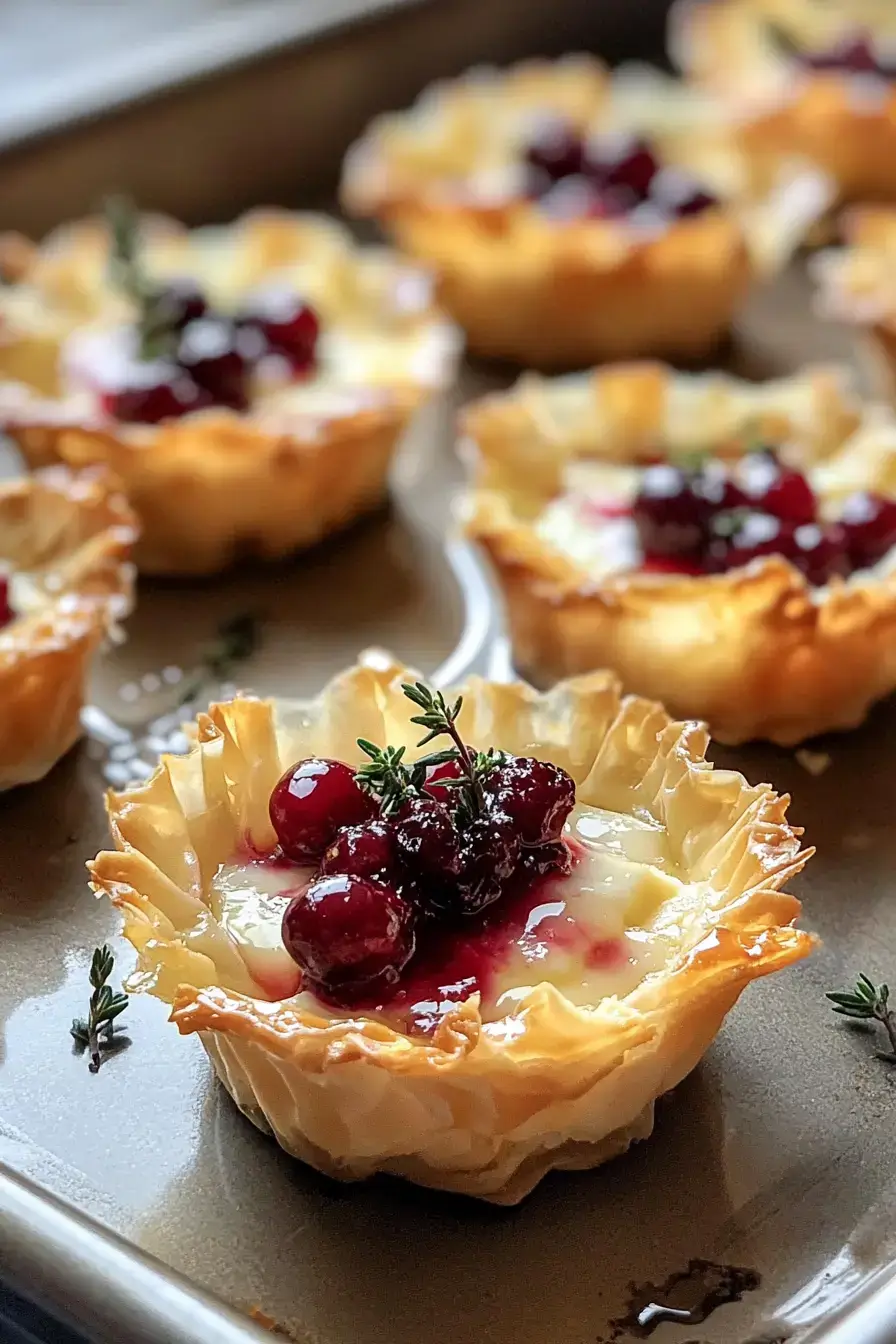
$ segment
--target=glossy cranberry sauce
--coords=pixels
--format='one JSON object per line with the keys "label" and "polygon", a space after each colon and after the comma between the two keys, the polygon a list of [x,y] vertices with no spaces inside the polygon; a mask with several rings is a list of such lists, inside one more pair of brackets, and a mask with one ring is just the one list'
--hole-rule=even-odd
{"label": "glossy cranberry sauce", "polygon": [[614,219],[632,215],[646,224],[661,225],[702,213],[719,203],[698,179],[681,167],[663,166],[654,147],[634,135],[614,131],[585,137],[567,120],[553,114],[541,117],[523,151],[527,196],[538,201],[545,212],[558,219],[584,218]]}
{"label": "glossy cranberry sauce", "polygon": [[[400,1020],[410,1031],[432,1033],[446,1012],[478,991],[485,1002],[495,998],[496,980],[517,952],[530,957],[534,968],[530,984],[546,978],[538,968],[553,947],[578,955],[584,968],[604,972],[622,968],[627,958],[621,939],[598,938],[568,914],[563,895],[565,877],[552,874],[531,879],[519,872],[508,884],[500,900],[478,916],[449,926],[435,921],[423,925],[418,932],[418,951],[387,995],[352,1000],[352,1011],[385,1013]],[[585,849],[576,841],[566,841],[573,868],[587,858]],[[343,1012],[347,1006],[317,987],[315,996]]]}
{"label": "glossy cranberry sauce", "polygon": [[213,406],[244,413],[250,407],[253,375],[261,361],[275,362],[288,379],[305,378],[314,370],[319,329],[317,313],[298,295],[288,288],[269,286],[250,298],[235,316],[214,312],[202,292],[191,282],[173,281],[155,293],[153,310],[160,329],[155,335],[151,354],[136,326],[96,333],[75,342],[70,366],[76,382],[96,390],[103,414],[123,422],[156,424]]}
{"label": "glossy cranberry sauce", "polygon": [[888,81],[896,80],[896,55],[892,48],[887,52],[880,50],[876,45],[871,34],[862,30],[853,30],[846,33],[832,46],[815,50],[803,51],[798,54],[799,63],[811,70],[871,76]]}
{"label": "glossy cranberry sauce", "polygon": [[[835,520],[822,516],[819,502],[806,475],[781,461],[772,448],[761,448],[730,464],[709,458],[691,468],[666,462],[649,466],[643,471],[631,511],[643,557],[643,572],[694,575],[723,572],[773,554],[787,559],[816,587],[877,563],[896,543],[896,501],[870,492],[856,492],[843,501]],[[599,520],[600,510],[590,504],[584,513]],[[615,504],[603,517],[618,517]]]}
{"label": "glossy cranberry sauce", "polygon": [[8,575],[0,574],[0,629],[12,622],[15,617],[15,613],[11,605],[9,589],[10,587]]}

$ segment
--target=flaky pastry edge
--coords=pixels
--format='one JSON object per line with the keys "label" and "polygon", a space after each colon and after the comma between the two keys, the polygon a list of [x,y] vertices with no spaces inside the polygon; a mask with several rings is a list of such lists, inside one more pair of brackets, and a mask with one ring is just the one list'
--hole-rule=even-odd
{"label": "flaky pastry edge", "polygon": [[628,691],[662,700],[677,717],[707,720],[715,737],[729,744],[763,737],[788,746],[824,731],[858,726],[872,704],[896,688],[896,576],[832,582],[823,590],[811,590],[802,575],[784,558],[774,557],[719,575],[697,577],[635,573],[591,577],[586,568],[537,535],[535,518],[562,486],[563,468],[573,455],[632,459],[655,452],[662,437],[674,388],[684,379],[694,390],[689,416],[703,444],[708,424],[718,426],[718,450],[747,426],[775,441],[788,433],[787,397],[800,396],[804,418],[803,443],[841,493],[877,485],[886,493],[896,492],[896,424],[879,412],[860,422],[839,370],[819,368],[754,389],[746,419],[740,407],[749,386],[725,375],[687,376],[650,363],[600,368],[589,374],[593,411],[577,443],[565,442],[541,422],[540,409],[563,385],[529,376],[508,392],[485,397],[467,407],[460,422],[474,461],[471,486],[461,506],[464,529],[488,558],[504,598],[516,666],[538,685],[603,666],[616,671]]}
{"label": "flaky pastry edge", "polygon": [[3,555],[13,562],[24,544],[42,554],[42,537],[53,548],[62,547],[43,573],[58,586],[58,595],[33,614],[16,619],[0,631],[0,790],[40,780],[81,736],[80,716],[90,667],[98,646],[129,610],[132,602],[134,570],[128,559],[138,532],[136,520],[115,480],[98,470],[76,473],[58,466],[29,477],[0,483],[0,536],[15,531],[22,541]]}
{"label": "flaky pastry edge", "polygon": [[786,818],[787,799],[706,762],[707,735],[699,725],[672,722],[660,705],[621,696],[617,681],[604,672],[577,679],[541,695],[521,683],[508,685],[468,679],[461,721],[468,742],[550,757],[574,774],[580,800],[625,811],[643,805],[663,821],[690,880],[711,880],[717,903],[702,910],[688,949],[623,999],[607,999],[594,1008],[577,1008],[548,983],[536,986],[498,1023],[482,1024],[477,995],[449,1013],[432,1039],[413,1037],[365,1015],[340,1019],[316,1009],[261,999],[241,959],[200,899],[217,867],[246,843],[264,853],[275,841],[268,814],[269,792],[287,764],[314,751],[356,761],[358,734],[414,748],[417,734],[400,684],[410,673],[378,655],[335,678],[313,701],[278,702],[246,698],[212,706],[196,723],[194,746],[185,757],[165,756],[150,781],[106,798],[115,846],[90,863],[91,887],[118,906],[139,963],[131,988],[148,990],[172,1005],[172,1019],[182,1033],[198,1032],[224,1085],[241,1108],[289,1151],[341,1180],[382,1171],[506,1204],[520,1200],[549,1169],[593,1166],[650,1132],[654,1099],[674,1086],[698,1061],[747,982],[807,956],[814,939],[791,926],[801,907],[782,887],[810,858]]}
{"label": "flaky pastry edge", "polygon": [[[729,204],[671,224],[658,234],[638,234],[625,221],[549,219],[524,200],[449,200],[394,166],[389,147],[392,134],[412,134],[415,122],[421,126],[421,158],[425,155],[426,133],[440,99],[479,98],[486,81],[498,97],[526,99],[526,88],[561,88],[570,112],[597,111],[612,98],[613,79],[601,62],[589,56],[523,62],[500,74],[476,72],[426,90],[409,110],[376,118],[349,152],[344,165],[341,200],[351,214],[376,218],[402,249],[434,270],[442,305],[465,331],[474,352],[545,369],[647,355],[696,360],[711,354],[727,333],[736,308],[752,281],[779,269],[829,202],[828,184],[818,172],[785,160],[773,144],[745,159],[743,193],[736,209]],[[718,162],[724,129],[721,118],[707,117],[705,145],[701,139],[700,160]],[[672,81],[657,74],[642,77],[644,106],[674,96]],[[729,155],[740,154],[733,131],[726,141]]]}
{"label": "flaky pastry edge", "polygon": [[818,165],[838,185],[840,196],[852,200],[896,200],[896,88],[882,86],[873,98],[866,91],[854,91],[851,79],[836,72],[784,71],[762,41],[762,18],[748,0],[676,0],[668,19],[668,48],[675,64],[689,80],[719,96],[738,111],[740,141],[746,152],[764,154],[775,148],[807,158]]}
{"label": "flaky pastry edge", "polygon": [[[163,575],[210,575],[248,556],[274,560],[311,546],[382,505],[387,497],[389,468],[404,433],[421,405],[451,379],[454,360],[449,324],[432,304],[419,319],[421,329],[444,331],[444,349],[430,375],[416,380],[407,372],[376,383],[351,385],[335,382],[324,393],[332,403],[283,410],[263,399],[245,415],[219,408],[192,413],[157,426],[121,424],[85,414],[81,398],[42,393],[46,341],[24,333],[14,378],[0,382],[0,423],[31,468],[61,461],[71,466],[103,465],[115,472],[142,522],[136,558],[140,572]],[[17,240],[15,279],[29,283],[67,318],[60,324],[58,348],[76,325],[80,302],[83,322],[102,321],[104,312],[93,272],[104,233],[100,221],[87,219],[59,229],[40,247]],[[320,248],[343,248],[342,264],[364,265],[364,248],[348,247],[346,230],[325,217],[270,210],[251,212],[228,226],[254,250],[256,281],[262,279],[265,256],[273,271],[289,257],[290,234],[319,233]],[[191,232],[166,217],[149,217],[150,236],[185,248]],[[396,256],[396,273],[415,273]],[[78,289],[82,270],[90,282]],[[27,376],[31,359],[35,361],[33,380]]]}

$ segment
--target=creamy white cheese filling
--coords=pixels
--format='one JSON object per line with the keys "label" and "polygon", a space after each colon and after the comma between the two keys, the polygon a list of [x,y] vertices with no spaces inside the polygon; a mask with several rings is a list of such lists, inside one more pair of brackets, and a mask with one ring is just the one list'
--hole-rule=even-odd
{"label": "creamy white cheese filling", "polygon": [[[482,1012],[486,1021],[505,1015],[525,990],[544,981],[552,983],[576,1005],[595,1004],[612,995],[625,996],[648,975],[661,969],[698,931],[706,895],[705,888],[686,883],[677,876],[664,829],[652,821],[579,804],[571,816],[564,831],[578,857],[568,878],[547,879],[535,890],[533,902],[521,922],[509,920],[506,941],[490,932],[489,946],[499,948],[483,982]],[[213,914],[235,944],[260,988],[273,999],[297,995],[301,974],[281,943],[280,930],[283,913],[293,894],[313,875],[311,869],[254,859],[221,865],[207,897]],[[404,1016],[415,1003],[406,994],[392,1015]],[[313,1007],[316,1001],[308,991],[298,996],[303,1005]],[[406,974],[411,996],[415,985],[412,963]],[[381,1015],[391,1016],[388,1003]]]}

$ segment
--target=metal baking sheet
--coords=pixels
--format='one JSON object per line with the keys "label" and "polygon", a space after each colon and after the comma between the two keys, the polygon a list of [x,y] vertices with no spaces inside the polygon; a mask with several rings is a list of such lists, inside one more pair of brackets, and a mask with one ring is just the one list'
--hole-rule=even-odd
{"label": "metal baking sheet", "polygon": [[[86,892],[83,864],[107,840],[101,798],[106,757],[100,743],[85,741],[43,784],[0,798],[4,861],[0,916],[4,971],[0,986],[0,1157],[244,1313],[256,1306],[302,1340],[333,1344],[474,1344],[586,1344],[617,1337],[637,1285],[655,1298],[666,1280],[700,1261],[747,1271],[762,1282],[697,1325],[662,1324],[655,1339],[720,1343],[781,1337],[826,1318],[874,1277],[896,1252],[891,1146],[895,1072],[873,1052],[868,1036],[838,1026],[822,995],[861,970],[886,977],[896,956],[890,901],[896,853],[888,756],[896,746],[896,706],[890,704],[861,731],[824,742],[833,762],[821,777],[808,774],[792,752],[759,746],[716,753],[718,760],[794,793],[793,813],[820,851],[799,884],[807,923],[821,934],[825,947],[804,966],[749,991],[701,1067],[659,1108],[655,1135],[593,1174],[552,1176],[518,1210],[499,1212],[385,1180],[344,1189],[291,1161],[240,1115],[213,1081],[201,1047],[168,1027],[161,1003],[135,997],[126,1018],[132,1044],[93,1077],[71,1048],[67,1025],[85,1006],[89,952],[105,939],[114,943],[122,969],[130,963],[113,911]],[[96,680],[94,702],[120,724],[133,724],[164,709],[167,693],[153,678],[167,667],[190,667],[222,618],[252,610],[261,618],[262,646],[241,676],[259,692],[310,692],[366,644],[386,645],[430,674],[502,669],[507,655],[482,576],[462,546],[442,547],[459,470],[452,448],[450,406],[432,410],[398,466],[395,507],[310,556],[275,569],[242,573],[211,584],[144,584],[126,644],[109,655]],[[777,293],[759,296],[741,331],[738,359],[758,372],[783,370],[808,346],[812,355],[850,354],[838,332],[808,326],[806,285],[796,272]],[[492,370],[467,369],[457,400],[507,380]]]}
{"label": "metal baking sheet", "polygon": [[[336,1186],[291,1160],[241,1116],[214,1082],[198,1041],[179,1037],[157,1001],[135,997],[125,1017],[131,1044],[93,1076],[71,1046],[67,1027],[86,1007],[89,954],[103,940],[113,943],[122,972],[132,963],[114,912],[87,892],[83,864],[108,840],[101,796],[110,756],[108,724],[129,730],[163,712],[221,621],[249,612],[259,619],[262,643],[239,679],[261,693],[309,693],[368,644],[383,646],[446,681],[471,669],[506,675],[508,662],[498,612],[477,561],[450,533],[451,500],[461,478],[452,443],[451,405],[510,380],[503,370],[467,367],[455,395],[426,413],[398,466],[393,508],[290,565],[236,573],[211,583],[143,583],[126,642],[104,659],[91,694],[105,742],[89,738],[40,785],[0,797],[0,948],[0,1275],[97,1340],[133,1344],[230,1344],[263,1337],[246,1314],[256,1308],[298,1340],[326,1344],[593,1344],[655,1331],[656,1344],[754,1344],[797,1337],[837,1344],[896,1339],[896,1189],[891,1152],[896,1071],[876,1056],[869,1036],[837,1023],[822,996],[863,970],[885,979],[896,962],[891,882],[896,860],[890,756],[896,744],[896,704],[881,707],[861,731],[818,744],[832,757],[825,774],[809,775],[792,752],[759,746],[716,752],[716,759],[795,794],[792,813],[820,852],[795,887],[825,945],[807,964],[749,990],[700,1068],[659,1107],[654,1137],[594,1173],[550,1176],[519,1209],[500,1211],[386,1180],[353,1187]],[[786,371],[811,358],[854,359],[845,334],[812,322],[806,280],[798,266],[772,290],[753,297],[730,354],[735,367],[758,377]],[[720,1281],[743,1295],[701,1319],[660,1319],[650,1301],[694,1308]]]}

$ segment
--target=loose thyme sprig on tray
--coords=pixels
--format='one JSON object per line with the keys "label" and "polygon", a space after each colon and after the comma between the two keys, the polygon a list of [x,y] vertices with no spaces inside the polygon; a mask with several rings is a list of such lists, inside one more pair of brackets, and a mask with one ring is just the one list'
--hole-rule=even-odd
{"label": "loose thyme sprig on tray", "polygon": [[825,997],[832,1002],[834,1012],[856,1021],[876,1022],[884,1027],[891,1047],[890,1051],[877,1051],[879,1057],[891,1062],[896,1062],[896,1013],[889,1005],[889,987],[885,982],[877,987],[867,975],[861,973],[853,991],[828,992]]}
{"label": "loose thyme sprig on tray", "polygon": [[107,983],[114,966],[114,956],[107,944],[94,950],[89,975],[90,983],[94,991],[90,998],[88,1018],[74,1018],[70,1031],[78,1046],[90,1052],[89,1072],[98,1073],[105,1054],[112,1046],[115,1029],[115,1020],[127,1008],[129,1001],[128,996],[121,992],[115,993]]}

